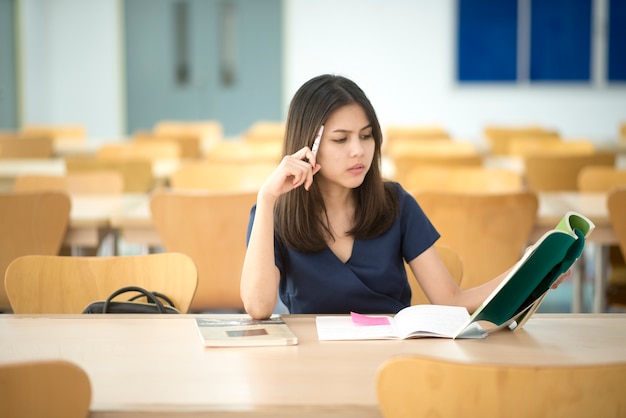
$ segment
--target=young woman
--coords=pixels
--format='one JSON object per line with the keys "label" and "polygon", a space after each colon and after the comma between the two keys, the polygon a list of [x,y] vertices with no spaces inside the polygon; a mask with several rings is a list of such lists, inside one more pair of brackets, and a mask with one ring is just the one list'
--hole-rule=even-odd
{"label": "young woman", "polygon": [[[381,174],[381,154],[382,132],[373,107],[363,91],[349,79],[334,75],[322,75],[309,80],[294,94],[288,114],[282,161],[259,190],[248,228],[248,246],[241,277],[241,296],[246,310],[253,318],[265,318],[271,315],[276,305],[278,294],[290,313],[394,313],[410,304],[411,292],[404,266],[405,259],[432,304],[465,306],[472,313],[503,279],[505,273],[473,289],[461,290],[452,278],[433,246],[440,236],[414,199],[397,183],[384,181]],[[317,155],[312,150],[316,134],[324,127]]]}

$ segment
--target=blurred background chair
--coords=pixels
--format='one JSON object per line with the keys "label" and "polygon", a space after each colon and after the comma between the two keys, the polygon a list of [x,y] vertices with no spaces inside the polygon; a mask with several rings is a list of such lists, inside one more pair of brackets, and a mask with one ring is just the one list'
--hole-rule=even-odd
{"label": "blurred background chair", "polygon": [[4,279],[7,295],[14,313],[35,314],[80,314],[91,302],[104,300],[115,291],[125,286],[138,286],[150,291],[162,293],[169,297],[181,313],[187,313],[196,290],[198,278],[195,264],[188,256],[178,253],[160,253],[132,256],[88,257],[40,256],[36,255],[19,257],[9,264]]}
{"label": "blurred background chair", "polygon": [[163,135],[168,136],[187,136],[185,135],[198,136],[201,138],[201,150],[209,148],[214,144],[221,141],[223,138],[224,131],[222,123],[218,120],[198,120],[194,121],[180,120],[161,120],[154,125],[152,132],[159,136]]}
{"label": "blurred background chair", "polygon": [[61,176],[49,175],[27,174],[21,175],[16,178],[14,186],[14,191],[35,191],[54,190],[67,192],[69,194],[83,195],[90,194],[119,194],[123,193],[124,187],[124,180],[122,176],[118,171],[110,170],[103,170],[101,171],[69,173]]}
{"label": "blurred background chair", "polygon": [[607,203],[610,218],[613,229],[618,240],[621,259],[614,255],[614,249],[610,254],[611,264],[614,270],[609,277],[607,292],[607,301],[609,305],[619,305],[622,309],[626,308],[626,267],[623,265],[626,258],[626,185],[614,188],[609,191]]}
{"label": "blurred background chair", "polygon": [[47,159],[53,157],[53,140],[49,137],[36,137],[2,136],[0,139],[0,159]]}
{"label": "blurred background chair", "polygon": [[[0,194],[0,258],[0,271],[3,275],[9,264],[15,259],[21,256],[31,254],[54,255],[59,253],[68,227],[71,205],[69,196],[65,193],[59,192],[30,192],[28,193],[14,193]],[[4,286],[0,286],[0,312],[10,311],[10,304]]]}
{"label": "blurred background chair", "polygon": [[512,137],[509,141],[509,154],[512,156],[519,156],[524,157],[531,154],[538,153],[548,153],[552,152],[556,153],[573,154],[591,154],[595,152],[596,148],[593,142],[587,139],[571,139],[566,141],[559,137],[542,136],[528,138],[524,137]]}
{"label": "blurred background chair", "polygon": [[[457,252],[449,247],[439,245],[435,245],[436,250],[454,280],[460,285],[463,277],[463,263]],[[406,262],[405,264],[407,275],[412,292],[411,305],[426,304],[430,304],[430,302],[412,272],[412,271]]]}
{"label": "blurred background chair", "polygon": [[37,360],[39,361],[0,364],[0,416],[7,418],[85,418],[89,416],[92,393],[91,383],[87,374],[80,366],[65,360]]}
{"label": "blurred background chair", "polygon": [[539,137],[549,140],[549,137],[558,139],[559,133],[555,131],[542,126],[508,126],[486,125],[483,129],[483,137],[491,155],[498,156],[506,156],[511,155],[510,145],[512,137],[538,138]]}
{"label": "blurred background chair", "polygon": [[277,167],[275,163],[261,161],[257,162],[253,161],[246,163],[239,163],[216,161],[209,162],[196,162],[186,163],[180,166],[170,177],[170,185],[172,189],[183,190],[229,190],[233,191],[242,190],[253,190],[258,191],[261,186],[273,171]]}
{"label": "blurred background chair", "polygon": [[256,141],[234,140],[223,140],[213,145],[205,154],[204,160],[208,162],[221,162],[240,163],[259,162],[261,161],[274,163],[276,166],[282,158],[282,143],[274,141]]}
{"label": "blurred background chair", "polygon": [[177,159],[181,157],[181,146],[178,142],[172,141],[132,141],[121,143],[112,143],[104,144],[97,150],[97,159],[111,159],[115,160],[122,159],[146,159],[150,160],[159,159]]}
{"label": "blurred background chair", "polygon": [[588,154],[578,154],[549,152],[547,153],[534,153],[526,156],[524,161],[527,186],[534,191],[576,191],[577,187],[578,175],[582,168],[588,166],[604,166],[615,167],[616,163],[616,154],[613,152],[598,152]]}
{"label": "blurred background chair", "polygon": [[405,170],[401,184],[406,190],[415,191],[435,190],[457,192],[482,193],[491,193],[520,191],[524,189],[524,178],[519,172],[502,168],[487,168],[480,166],[423,166],[417,165]]}
{"label": "blurred background chair", "polygon": [[441,235],[437,245],[448,246],[457,252],[463,263],[463,277],[460,287],[467,289],[484,283],[509,269],[519,260],[528,244],[537,217],[538,199],[534,193],[527,191],[503,193],[459,193],[435,191],[417,191],[412,194]]}
{"label": "blurred background chair", "polygon": [[69,174],[83,172],[117,171],[121,174],[124,180],[124,193],[146,193],[152,190],[156,181],[153,174],[152,164],[150,160],[146,159],[104,159],[84,157],[69,157],[65,159],[66,172]]}
{"label": "blurred background chair", "polygon": [[137,143],[145,142],[149,144],[156,143],[173,143],[178,150],[179,157],[185,159],[196,159],[202,157],[202,137],[200,133],[160,133],[143,131],[141,132],[137,132],[133,135],[132,142]]}
{"label": "blurred background chair", "polygon": [[242,137],[243,141],[250,142],[275,143],[282,144],[285,133],[285,122],[279,121],[260,120],[254,123],[243,133]]}
{"label": "blurred background chair", "polygon": [[626,363],[575,366],[559,365],[518,365],[465,363],[441,359],[412,356],[389,358],[379,368],[376,382],[378,403],[384,418],[440,417],[445,418],[468,417],[492,418],[539,417],[561,418],[598,416],[607,417],[621,416],[626,409],[626,397],[622,396],[626,382]]}
{"label": "blurred background chair", "polygon": [[198,288],[190,308],[191,312],[216,311],[225,310],[243,312],[243,304],[240,297],[240,279],[246,248],[246,234],[251,208],[256,201],[256,191],[223,192],[186,192],[161,190],[154,193],[150,203],[152,221],[166,251],[174,251],[186,254],[192,258],[198,269]]}

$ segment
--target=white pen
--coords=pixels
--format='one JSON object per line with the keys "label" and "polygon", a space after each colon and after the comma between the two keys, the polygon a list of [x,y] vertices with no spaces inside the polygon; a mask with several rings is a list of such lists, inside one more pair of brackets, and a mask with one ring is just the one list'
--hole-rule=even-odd
{"label": "white pen", "polygon": [[324,125],[321,125],[321,126],[316,136],[313,144],[312,149],[313,156],[315,156],[316,157],[319,147],[321,140],[322,134],[324,129]]}

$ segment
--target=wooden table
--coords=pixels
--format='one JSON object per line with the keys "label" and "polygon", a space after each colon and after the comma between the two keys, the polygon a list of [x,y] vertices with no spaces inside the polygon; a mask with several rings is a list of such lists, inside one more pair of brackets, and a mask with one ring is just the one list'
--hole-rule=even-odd
{"label": "wooden table", "polygon": [[300,340],[298,346],[223,348],[204,348],[201,344],[191,316],[123,316],[117,315],[89,316],[0,316],[0,363],[56,358],[72,361],[85,369],[92,383],[91,418],[137,417],[329,417],[356,418],[381,417],[376,398],[376,372],[385,359],[398,355],[417,354],[469,362],[484,362],[558,365],[599,364],[626,361],[626,314],[577,315],[573,314],[555,315],[536,314],[521,331],[504,330],[479,340],[426,339],[396,341],[318,342],[313,316],[285,316],[286,321]]}

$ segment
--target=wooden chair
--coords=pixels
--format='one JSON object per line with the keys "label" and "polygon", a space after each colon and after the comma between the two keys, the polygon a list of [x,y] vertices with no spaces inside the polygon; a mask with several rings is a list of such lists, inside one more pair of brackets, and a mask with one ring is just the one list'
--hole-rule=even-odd
{"label": "wooden chair", "polygon": [[108,170],[70,173],[61,176],[49,175],[26,174],[18,176],[15,181],[14,186],[14,191],[38,191],[51,190],[64,191],[70,194],[82,195],[105,194],[119,194],[123,193],[124,187],[124,180],[122,176],[118,171]]}
{"label": "wooden chair", "polygon": [[155,180],[153,175],[152,164],[148,159],[105,159],[81,157],[69,157],[65,159],[66,171],[68,174],[82,172],[96,172],[113,170],[119,172],[122,176],[124,180],[124,193],[144,193],[148,192],[153,188]]}
{"label": "wooden chair", "polygon": [[111,159],[115,160],[122,159],[146,159],[150,160],[161,159],[177,159],[181,157],[181,146],[178,142],[168,141],[133,141],[122,143],[111,143],[102,145],[97,152],[97,159]]}
{"label": "wooden chair", "polygon": [[210,162],[190,163],[184,164],[170,176],[170,185],[173,189],[182,190],[229,190],[233,191],[242,190],[253,190],[258,191],[260,187],[274,170],[277,164],[266,162],[233,163],[229,162],[212,161]]}
{"label": "wooden chair", "polygon": [[622,142],[626,142],[626,122],[622,123],[620,125],[619,131],[620,139]]}
{"label": "wooden chair", "polygon": [[0,138],[0,159],[45,159],[53,157],[53,140],[49,137],[30,137],[26,138],[14,137],[9,137],[5,136]]}
{"label": "wooden chair", "polygon": [[[463,275],[463,264],[461,259],[457,253],[452,249],[448,247],[440,245],[435,245],[435,248],[454,280],[460,285]],[[405,263],[405,267],[411,288],[412,294],[411,305],[425,304],[429,304],[430,302],[412,272],[412,271],[407,263]]]}
{"label": "wooden chair", "polygon": [[610,276],[607,291],[607,301],[609,305],[615,305],[626,306],[626,266],[623,265],[626,258],[626,185],[623,186],[612,188],[608,195],[607,204],[609,215],[614,232],[618,240],[618,244],[621,254],[615,254],[614,250],[610,254],[610,260],[613,271]]}
{"label": "wooden chair", "polygon": [[412,193],[441,236],[438,244],[450,247],[458,253],[463,262],[463,279],[460,286],[465,289],[477,286],[497,276],[511,267],[518,261],[527,245],[536,220],[538,205],[538,197],[530,191],[502,193],[460,193],[428,191]]}
{"label": "wooden chair", "polygon": [[402,125],[392,124],[386,127],[383,144],[385,147],[398,141],[403,141],[442,140],[450,140],[451,138],[447,130],[442,126],[437,125],[407,124]]}
{"label": "wooden chair", "polygon": [[270,162],[276,165],[279,163],[282,157],[282,143],[274,141],[254,141],[232,140],[224,140],[216,144],[206,151],[205,157],[205,161],[212,162],[246,163],[253,162]]}
{"label": "wooden chair", "polygon": [[387,359],[378,370],[376,383],[378,403],[384,418],[441,417],[519,418],[533,417],[560,418],[601,416],[606,417],[622,417],[626,409],[626,397],[622,396],[626,382],[626,363],[583,365],[511,365],[495,363],[487,364],[466,363],[449,360],[414,356],[405,356]]}
{"label": "wooden chair", "polygon": [[102,257],[24,256],[16,259],[7,267],[5,275],[5,285],[7,294],[14,313],[33,314],[80,314],[88,304],[95,301],[104,300],[117,289],[127,286],[138,286],[150,291],[157,291],[171,298],[178,310],[183,313],[187,312],[196,290],[198,279],[196,267],[192,260],[186,255],[177,253],[156,253],[143,255]]}
{"label": "wooden chair", "polygon": [[65,360],[37,360],[39,361],[0,364],[0,416],[8,418],[26,417],[31,418],[85,418],[89,416],[92,392],[91,385],[88,375],[80,366]]}
{"label": "wooden chair", "polygon": [[509,139],[509,154],[513,156],[525,157],[532,154],[539,153],[552,153],[575,154],[592,154],[596,151],[596,147],[592,141],[584,139],[576,140],[563,140],[559,137],[541,136],[537,137],[513,137]]}
{"label": "wooden chair", "polygon": [[223,138],[223,126],[221,122],[217,120],[201,120],[193,121],[171,120],[162,120],[154,125],[152,132],[157,135],[175,135],[173,136],[185,135],[200,136],[202,143],[209,146],[222,140]]}
{"label": "wooden chair", "polygon": [[240,279],[246,248],[246,232],[252,205],[256,202],[256,191],[189,193],[162,190],[154,193],[150,204],[152,220],[166,250],[185,253],[193,259],[198,269],[198,289],[190,308],[192,312],[223,310],[243,311],[243,304],[240,298]]}
{"label": "wooden chair", "polygon": [[151,143],[174,143],[179,150],[180,158],[191,159],[196,159],[202,156],[202,138],[201,134],[187,133],[177,133],[179,134],[169,133],[137,132],[133,137],[133,142],[138,143],[144,142]]}
{"label": "wooden chair", "polygon": [[410,183],[411,174],[414,169],[418,167],[483,167],[483,159],[481,155],[474,153],[468,153],[464,154],[460,153],[455,155],[434,154],[410,155],[412,154],[397,155],[392,158],[393,170],[393,179],[404,185]]}
{"label": "wooden chair", "polygon": [[254,123],[243,133],[242,139],[247,142],[272,142],[282,144],[285,133],[285,122],[279,121],[272,121],[262,120]]}
{"label": "wooden chair", "polygon": [[[4,272],[12,260],[23,255],[34,254],[55,255],[60,251],[69,221],[71,203],[67,194],[59,192],[37,192],[35,193],[18,193],[0,194],[0,257],[0,272]],[[3,286],[0,286],[0,312],[7,311],[11,308]]]}
{"label": "wooden chair", "polygon": [[622,169],[612,166],[585,166],[580,171],[577,178],[577,189],[584,192],[606,192],[614,187],[626,186],[626,169]]}
{"label": "wooden chair", "polygon": [[48,137],[52,138],[54,142],[81,142],[86,139],[87,133],[85,126],[78,124],[58,125],[36,124],[29,124],[24,126],[19,133],[25,137]]}
{"label": "wooden chair", "polygon": [[532,154],[525,157],[525,174],[527,182],[527,186],[531,189],[537,191],[573,191],[577,190],[577,185],[578,175],[583,167],[595,165],[614,167],[616,160],[616,154],[613,152],[596,152],[592,154],[576,154],[550,153]]}
{"label": "wooden chair", "polygon": [[492,155],[499,156],[503,156],[510,155],[510,138],[515,137],[554,137],[558,138],[559,136],[558,132],[544,128],[546,127],[529,125],[527,126],[508,126],[486,125],[483,130],[483,135]]}
{"label": "wooden chair", "polygon": [[417,166],[409,168],[404,174],[402,184],[406,190],[416,191],[437,190],[464,193],[491,193],[519,191],[524,190],[524,180],[522,175],[512,170],[497,168],[488,168],[472,166],[463,167],[441,166]]}

